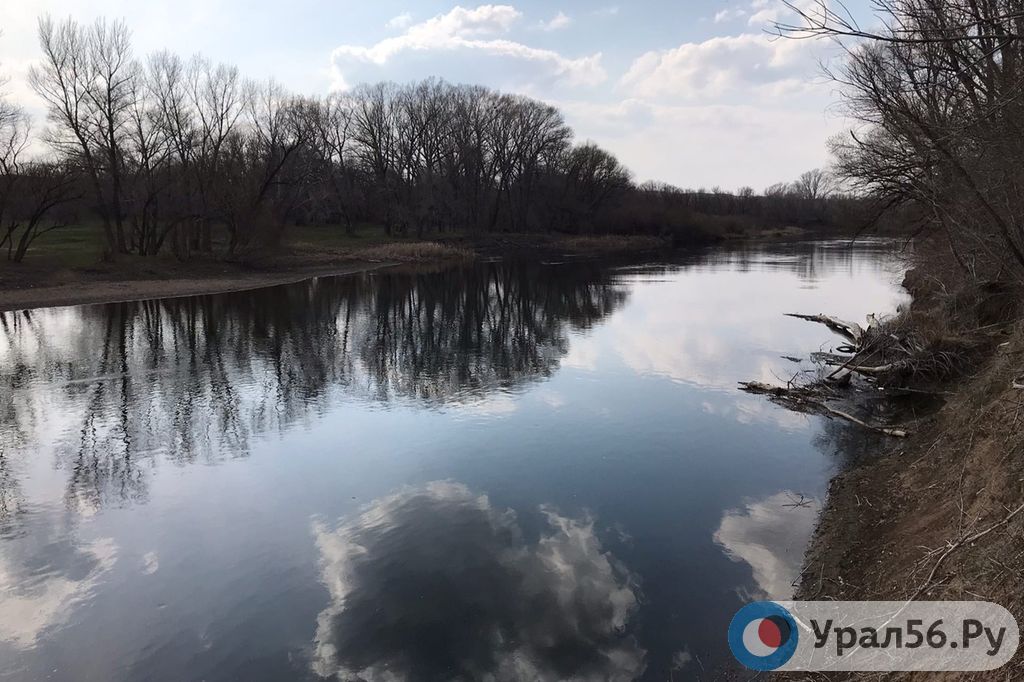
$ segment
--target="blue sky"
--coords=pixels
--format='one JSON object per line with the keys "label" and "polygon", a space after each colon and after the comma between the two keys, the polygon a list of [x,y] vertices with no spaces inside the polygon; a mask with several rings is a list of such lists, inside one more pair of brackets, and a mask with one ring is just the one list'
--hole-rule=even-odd
{"label": "blue sky", "polygon": [[835,48],[823,42],[774,40],[763,31],[785,11],[780,0],[604,1],[545,2],[526,0],[504,4],[354,0],[266,2],[262,0],[92,0],[38,0],[4,3],[0,10],[0,69],[12,79],[6,90],[38,116],[42,112],[23,78],[29,64],[39,56],[35,38],[35,18],[42,13],[88,21],[97,16],[125,19],[133,31],[135,49],[139,56],[165,47],[186,56],[198,52],[216,60],[237,64],[249,78],[273,77],[294,91],[315,95],[367,81],[405,81],[433,76],[527,94],[560,106],[581,140],[590,139],[615,152],[639,180],[658,179],[686,187],[761,188],[827,162],[826,139],[844,128],[833,86],[820,77],[819,62],[835,59]]}

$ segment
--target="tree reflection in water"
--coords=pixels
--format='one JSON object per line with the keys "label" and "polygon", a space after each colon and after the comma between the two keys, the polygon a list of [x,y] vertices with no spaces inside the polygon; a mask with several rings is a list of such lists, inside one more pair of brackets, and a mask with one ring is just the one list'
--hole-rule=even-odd
{"label": "tree reflection in water", "polygon": [[87,509],[146,500],[149,471],[162,459],[181,464],[247,456],[254,438],[285,429],[324,412],[336,400],[410,401],[432,407],[514,387],[550,375],[568,349],[568,331],[591,326],[625,302],[626,290],[615,285],[607,268],[595,263],[550,267],[539,264],[486,263],[434,272],[396,271],[323,279],[253,292],[0,314],[0,514],[9,523],[18,509],[18,458],[29,451],[52,452],[67,477],[66,500],[70,507]]}
{"label": "tree reflection in water", "polygon": [[[316,679],[316,674],[371,679],[410,677],[516,679],[679,679],[730,672],[731,658],[721,634],[745,596],[787,593],[815,510],[805,500],[822,497],[832,464],[872,452],[843,424],[798,418],[796,427],[770,403],[740,404],[734,381],[794,368],[778,355],[815,351],[828,332],[780,317],[783,312],[824,309],[856,319],[900,300],[878,275],[894,269],[880,256],[859,260],[829,246],[777,246],[681,255],[665,265],[644,266],[485,264],[438,272],[389,271],[248,293],[0,315],[0,584],[0,677],[174,678],[183,669],[202,679]],[[209,468],[190,466],[247,457],[253,461]],[[586,339],[572,331],[600,324]],[[324,515],[310,534],[310,515]]]}

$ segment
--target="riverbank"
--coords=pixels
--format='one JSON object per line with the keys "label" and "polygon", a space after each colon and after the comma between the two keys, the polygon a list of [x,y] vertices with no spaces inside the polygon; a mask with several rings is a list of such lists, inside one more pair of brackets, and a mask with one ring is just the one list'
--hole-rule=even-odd
{"label": "riverbank", "polygon": [[61,272],[57,275],[63,281],[58,284],[37,284],[28,280],[16,281],[12,289],[6,273],[0,274],[3,289],[0,293],[0,311],[16,310],[86,304],[108,303],[232,292],[293,283],[320,276],[343,275],[372,270],[389,264],[352,261],[329,266],[288,269],[282,272],[266,271],[252,271],[240,266],[193,266],[170,270],[157,266],[120,273],[98,268],[94,270]]}
{"label": "riverbank", "polygon": [[[888,439],[882,452],[856,461],[832,481],[825,510],[805,558],[797,600],[984,600],[1001,604],[1024,623],[1024,591],[1020,588],[1024,562],[1024,393],[1013,385],[1024,371],[1024,323],[1014,315],[975,330],[985,336],[981,359],[972,362],[970,369],[933,387],[945,398],[941,408],[913,421],[911,436],[902,440]],[[992,673],[962,674],[899,673],[886,675],[885,679],[992,679]],[[1007,666],[995,673],[999,679],[1024,679],[1024,656],[1019,652]],[[922,291],[916,291],[914,305],[920,306]],[[834,679],[853,678],[851,674],[835,674]]]}
{"label": "riverbank", "polygon": [[559,237],[524,235],[503,235],[499,237],[437,241],[399,241],[350,246],[338,246],[315,242],[298,242],[274,254],[255,254],[233,261],[207,260],[178,261],[169,257],[150,258],[123,257],[114,262],[67,263],[44,257],[29,259],[24,263],[0,263],[0,311],[83,304],[104,303],[220,293],[293,283],[320,276],[344,275],[402,264],[440,265],[472,259],[479,256],[532,255],[540,258],[591,257],[655,252],[668,246],[660,240],[648,237]]}

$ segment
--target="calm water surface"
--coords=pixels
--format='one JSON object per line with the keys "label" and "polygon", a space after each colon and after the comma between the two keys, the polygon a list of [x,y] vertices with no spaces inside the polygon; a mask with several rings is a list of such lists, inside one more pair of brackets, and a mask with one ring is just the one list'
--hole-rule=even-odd
{"label": "calm water surface", "polygon": [[429,272],[385,271],[236,294],[0,314],[0,679],[108,680],[461,679],[684,679],[731,665],[724,630],[735,609],[750,598],[789,596],[830,475],[848,457],[846,427],[785,411],[734,389],[738,380],[784,381],[801,368],[782,355],[799,356],[838,343],[824,328],[781,316],[781,312],[829,312],[851,320],[894,309],[902,299],[899,256],[885,244],[820,243],[706,253],[650,264],[496,262]]}

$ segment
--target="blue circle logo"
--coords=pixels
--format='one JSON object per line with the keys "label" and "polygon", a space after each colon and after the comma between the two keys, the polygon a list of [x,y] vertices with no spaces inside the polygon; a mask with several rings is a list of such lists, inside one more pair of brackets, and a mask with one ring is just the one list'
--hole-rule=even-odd
{"label": "blue circle logo", "polygon": [[731,651],[739,662],[748,668],[758,671],[769,671],[777,669],[789,661],[795,652],[798,642],[798,632],[795,621],[786,609],[774,602],[764,601],[749,604],[740,609],[731,621],[728,632],[728,641]]}

